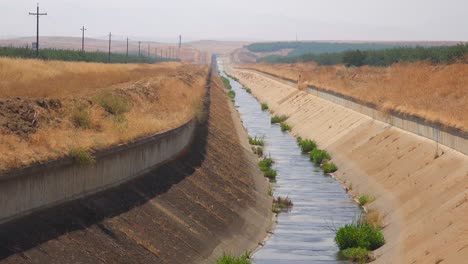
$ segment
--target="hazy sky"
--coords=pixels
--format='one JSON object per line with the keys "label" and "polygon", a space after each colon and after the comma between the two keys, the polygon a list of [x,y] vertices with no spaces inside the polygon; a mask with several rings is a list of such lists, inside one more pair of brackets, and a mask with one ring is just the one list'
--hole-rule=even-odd
{"label": "hazy sky", "polygon": [[[48,16],[41,18],[41,35],[56,36],[80,36],[80,28],[83,23],[88,28],[87,35],[95,37],[103,37],[111,31],[121,37],[128,35],[163,40],[176,38],[180,32],[186,39],[255,40],[294,40],[297,33],[300,40],[453,40],[468,41],[468,0],[230,0],[84,0],[40,0],[41,10],[48,12]],[[36,1],[26,0],[0,0],[0,37],[35,35],[35,18],[27,14],[31,11],[35,11]]]}

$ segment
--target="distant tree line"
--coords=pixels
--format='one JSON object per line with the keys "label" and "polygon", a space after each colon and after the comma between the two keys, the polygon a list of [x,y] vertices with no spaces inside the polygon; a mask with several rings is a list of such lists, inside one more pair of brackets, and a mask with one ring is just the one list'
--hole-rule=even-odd
{"label": "distant tree line", "polygon": [[247,46],[247,49],[252,52],[274,52],[286,49],[293,49],[287,56],[298,56],[312,53],[316,54],[341,52],[349,50],[371,50],[386,49],[396,47],[399,45],[384,44],[382,43],[343,43],[321,42],[271,42],[269,43],[254,43]]}
{"label": "distant tree line", "polygon": [[468,63],[468,44],[459,44],[455,46],[427,47],[401,47],[379,50],[351,50],[333,53],[325,53],[319,54],[315,53],[311,53],[298,56],[281,56],[275,55],[269,56],[259,59],[259,61],[274,63],[285,63],[308,62],[314,61],[320,65],[328,65],[343,64],[347,66],[361,66],[365,65],[378,66],[387,66],[401,62],[408,62],[427,61],[434,64],[448,64],[457,62]]}
{"label": "distant tree line", "polygon": [[[94,52],[85,52],[73,50],[51,49],[41,49],[38,59],[49,60],[72,61],[90,62],[107,63],[108,61],[108,53],[96,51]],[[175,61],[179,59],[171,59],[156,57],[139,56],[134,54],[129,54],[127,59],[126,54],[120,53],[112,53],[110,62],[113,63],[134,63],[154,63],[164,61]],[[37,58],[34,49],[13,47],[0,47],[0,57],[27,58]]]}

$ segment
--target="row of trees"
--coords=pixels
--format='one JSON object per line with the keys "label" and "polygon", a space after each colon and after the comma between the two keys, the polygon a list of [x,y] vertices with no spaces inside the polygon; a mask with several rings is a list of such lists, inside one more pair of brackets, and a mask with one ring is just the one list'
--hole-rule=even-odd
{"label": "row of trees", "polygon": [[[51,49],[41,49],[39,59],[48,60],[73,61],[93,62],[108,63],[108,52],[85,52],[73,50]],[[129,54],[128,57],[122,53],[112,53],[110,63],[154,63],[164,61],[175,61],[175,59],[156,57],[139,56],[133,54]],[[0,47],[0,57],[29,58],[37,58],[34,49],[27,48],[7,47]]]}
{"label": "row of trees", "polygon": [[343,64],[347,66],[361,66],[365,65],[378,66],[388,66],[395,63],[404,62],[429,61],[434,64],[446,64],[458,62],[468,63],[468,44],[461,44],[454,46],[430,47],[401,47],[379,50],[352,50],[334,53],[325,53],[319,54],[313,53],[297,56],[268,56],[259,60],[272,63],[285,63],[308,62],[313,61],[321,65],[328,65]]}
{"label": "row of trees", "polygon": [[396,47],[396,45],[377,43],[343,43],[321,42],[272,42],[268,43],[256,43],[248,45],[247,49],[252,52],[274,52],[286,49],[293,49],[287,56],[299,56],[312,53],[316,54],[331,53],[341,52],[351,50],[373,50],[386,49]]}

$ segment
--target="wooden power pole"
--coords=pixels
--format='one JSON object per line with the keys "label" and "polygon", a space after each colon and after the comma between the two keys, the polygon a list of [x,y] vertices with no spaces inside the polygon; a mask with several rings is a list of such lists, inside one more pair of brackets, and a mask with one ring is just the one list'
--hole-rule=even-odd
{"label": "wooden power pole", "polygon": [[85,31],[87,30],[84,26],[81,28],[82,34],[82,52],[85,52],[84,44],[85,40]]}
{"label": "wooden power pole", "polygon": [[29,15],[32,15],[36,16],[37,20],[36,37],[36,56],[39,57],[39,20],[40,16],[44,16],[48,14],[46,13],[40,13],[39,8],[39,2],[37,5],[37,9],[36,13],[33,13],[29,12]]}
{"label": "wooden power pole", "polygon": [[108,63],[112,62],[111,61],[111,44],[112,38],[112,34],[110,31],[109,36],[109,43],[108,58]]}

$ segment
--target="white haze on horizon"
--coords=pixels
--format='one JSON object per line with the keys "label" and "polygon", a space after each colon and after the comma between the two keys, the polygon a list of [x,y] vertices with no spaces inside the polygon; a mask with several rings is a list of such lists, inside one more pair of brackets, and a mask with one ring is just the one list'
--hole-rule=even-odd
{"label": "white haze on horizon", "polygon": [[[129,0],[40,0],[41,12],[48,12],[48,16],[41,17],[41,36],[80,36],[80,29],[83,24],[88,28],[87,36],[103,38],[110,32],[120,37],[129,36],[139,37],[149,40],[176,41],[178,35],[182,34],[185,40],[209,39],[258,41],[263,40],[294,40],[297,33],[299,40],[364,40],[389,41],[468,41],[468,1],[460,0],[353,0],[290,0],[238,0],[234,1],[218,0],[175,0],[169,1]],[[35,36],[35,18],[27,14],[35,11],[36,1],[28,0],[0,0],[0,37]]]}

